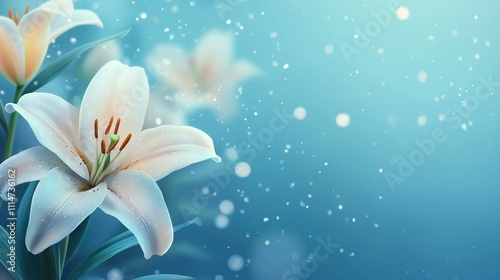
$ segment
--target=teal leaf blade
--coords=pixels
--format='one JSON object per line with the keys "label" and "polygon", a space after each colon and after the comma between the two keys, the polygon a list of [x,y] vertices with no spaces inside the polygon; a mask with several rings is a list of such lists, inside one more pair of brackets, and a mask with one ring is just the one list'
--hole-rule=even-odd
{"label": "teal leaf blade", "polygon": [[7,134],[8,128],[7,119],[3,102],[2,102],[0,98],[0,124],[1,126]]}
{"label": "teal leaf blade", "polygon": [[[106,242],[91,253],[82,261],[75,267],[67,279],[72,280],[76,280],[83,276],[86,273],[92,270],[112,257],[125,250],[135,246],[139,245],[136,237],[128,230],[114,237]],[[199,217],[182,224],[174,227],[174,232],[192,224],[200,225],[200,218]]]}
{"label": "teal leaf blade", "polygon": [[[22,278],[18,270],[15,265],[11,265],[9,262],[10,256],[9,257],[10,251],[10,246],[8,241],[9,239],[9,233],[2,227],[0,227],[0,261],[3,265],[11,274],[16,280],[21,280]],[[10,269],[8,269],[12,267],[14,268]]]}
{"label": "teal leaf blade", "polygon": [[133,279],[136,280],[197,280],[194,278],[190,277],[181,275],[167,274],[158,274],[154,275],[150,275],[136,278]]}
{"label": "teal leaf blade", "polygon": [[138,242],[134,235],[129,231],[126,231],[111,239],[106,242],[94,251],[75,267],[67,279],[72,280],[77,280],[86,273],[92,270],[107,260],[120,252],[132,247],[138,245]]}
{"label": "teal leaf blade", "polygon": [[69,262],[74,256],[77,252],[81,245],[85,234],[87,230],[90,220],[90,216],[89,216],[69,235],[69,239],[66,258],[66,262]]}
{"label": "teal leaf blade", "polygon": [[62,56],[53,63],[48,66],[38,73],[32,80],[24,89],[23,94],[33,92],[53,80],[60,73],[72,62],[79,56],[88,50],[96,46],[108,41],[124,37],[129,33],[130,29],[121,32],[104,38],[93,41],[77,48],[73,50]]}

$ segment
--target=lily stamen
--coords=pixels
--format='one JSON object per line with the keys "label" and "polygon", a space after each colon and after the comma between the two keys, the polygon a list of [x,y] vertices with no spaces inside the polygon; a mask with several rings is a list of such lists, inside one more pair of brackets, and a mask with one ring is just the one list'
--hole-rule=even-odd
{"label": "lily stamen", "polygon": [[[8,17],[17,25],[19,25],[20,20],[19,13],[14,13],[12,8],[9,8],[8,13]],[[26,15],[29,11],[29,5],[25,8],[24,15]]]}
{"label": "lily stamen", "polygon": [[97,140],[98,136],[98,119],[95,119],[94,124],[94,136]]}
{"label": "lily stamen", "polygon": [[118,130],[121,122],[121,120],[122,119],[118,118],[115,126],[114,133],[114,134],[118,134]]}
{"label": "lily stamen", "polygon": [[121,145],[119,149],[119,151],[122,151],[129,142],[131,138],[132,135],[130,134],[128,134],[125,139],[123,143]]}
{"label": "lily stamen", "polygon": [[107,127],[105,131],[105,135],[107,135],[109,132],[113,123],[114,118],[112,115],[111,117]]}
{"label": "lily stamen", "polygon": [[105,145],[108,141],[105,139],[99,139],[99,124],[98,119],[94,119],[94,137],[96,140],[96,151],[95,162],[91,170],[88,171],[90,172],[89,181],[90,185],[95,186],[106,176],[109,169],[113,164],[116,159],[118,158],[122,151],[129,142],[132,136],[130,133],[126,136],[124,140],[120,145],[117,154],[112,157],[111,152],[117,148],[120,141],[120,137],[118,134],[121,122],[121,118],[117,118],[114,128],[113,133],[110,134],[111,128],[114,122],[114,118],[115,117],[111,116],[104,132],[104,136],[109,135],[109,145]]}

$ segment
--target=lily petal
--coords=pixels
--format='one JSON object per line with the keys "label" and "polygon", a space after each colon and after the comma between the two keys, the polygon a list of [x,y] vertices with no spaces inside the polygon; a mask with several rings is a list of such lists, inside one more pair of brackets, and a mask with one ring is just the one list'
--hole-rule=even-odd
{"label": "lily petal", "polygon": [[94,12],[87,10],[74,10],[73,14],[69,17],[58,16],[54,18],[51,24],[50,29],[50,41],[55,40],[58,36],[72,28],[82,25],[95,25],[102,28],[103,24],[99,18]]}
{"label": "lily petal", "polygon": [[25,72],[24,68],[25,66],[25,53],[23,40],[19,31],[19,29],[11,19],[4,17],[0,17],[0,73],[13,83],[18,85],[24,83],[25,77],[24,78]]}
{"label": "lily petal", "polygon": [[58,242],[68,235],[87,217],[101,204],[106,194],[106,183],[102,183],[92,189],[84,191],[87,187],[81,179],[68,169],[57,167],[47,173],[46,177],[41,180],[35,190],[32,201],[29,222],[26,235],[26,245],[29,251],[34,254],[38,254],[50,246]]}
{"label": "lily petal", "polygon": [[145,130],[141,133],[140,137],[136,143],[131,147],[126,147],[131,151],[118,169],[139,170],[148,174],[155,180],[158,180],[177,170],[185,167],[191,164],[210,159],[219,162],[220,158],[215,153],[212,139],[204,132],[198,129],[187,126],[168,126],[165,125]]}
{"label": "lily petal", "polygon": [[110,175],[106,180],[108,188],[108,193],[100,208],[106,213],[115,217],[135,235],[144,253],[145,258],[148,259],[154,254],[163,255],[170,247],[173,241],[173,229],[167,207],[160,189],[154,180],[146,174],[138,171],[127,170]]}
{"label": "lily petal", "polygon": [[27,182],[36,181],[41,179],[51,170],[56,167],[65,165],[56,155],[43,146],[38,146],[23,151],[5,160],[0,166],[0,194],[3,200],[7,200],[7,191],[9,187],[14,187],[9,182],[9,178],[13,184],[18,185]]}
{"label": "lily petal", "polygon": [[[82,143],[82,148],[87,158],[94,159],[95,155],[94,120],[97,119],[100,126],[99,136],[101,137],[111,117],[114,117],[115,122],[119,117],[121,120],[119,135],[125,137],[128,133],[132,134],[131,144],[138,136],[144,123],[144,118],[149,97],[149,89],[147,79],[144,70],[138,67],[129,67],[115,60],[108,63],[101,68],[91,81],[86,91],[82,101],[80,113],[80,136]],[[128,149],[124,149],[123,156],[126,155]]]}
{"label": "lily petal", "polygon": [[50,25],[56,13],[56,9],[59,5],[49,2],[45,2],[45,3],[22,17],[19,23],[19,29],[24,42],[25,52],[25,75],[24,80],[27,81],[33,77],[40,67],[43,61],[50,42]]}
{"label": "lily petal", "polygon": [[10,113],[16,111],[24,117],[31,127],[39,142],[59,157],[63,162],[84,179],[88,179],[88,170],[79,146],[79,142],[77,126],[78,122],[78,110],[63,99],[52,94],[44,93],[31,93],[23,96],[17,104],[9,103],[6,106],[6,111]]}

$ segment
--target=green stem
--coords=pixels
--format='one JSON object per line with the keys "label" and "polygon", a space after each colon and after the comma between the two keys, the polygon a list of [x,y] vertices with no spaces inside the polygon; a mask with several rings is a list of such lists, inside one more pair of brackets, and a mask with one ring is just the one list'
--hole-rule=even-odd
{"label": "green stem", "polygon": [[[8,133],[7,134],[7,138],[4,156],[4,159],[8,159],[12,154],[13,145],[14,143],[14,139],[17,122],[18,114],[17,112],[13,112],[10,117]],[[17,85],[13,103],[17,103],[21,97],[23,91],[24,85]]]}

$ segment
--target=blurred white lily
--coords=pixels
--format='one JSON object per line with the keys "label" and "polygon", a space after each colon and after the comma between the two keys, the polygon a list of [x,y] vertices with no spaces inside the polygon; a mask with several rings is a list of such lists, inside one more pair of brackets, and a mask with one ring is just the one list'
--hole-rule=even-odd
{"label": "blurred white lily", "polygon": [[40,67],[43,61],[47,51],[49,43],[68,30],[79,25],[96,25],[102,28],[102,23],[96,14],[88,10],[74,10],[73,0],[51,0],[44,3],[36,9],[30,11],[28,6],[20,19],[19,14],[9,9],[9,17],[0,16],[0,73],[5,76],[8,80],[17,85],[23,85],[33,77]]}
{"label": "blurred white lily", "polygon": [[147,58],[147,64],[153,75],[159,80],[160,84],[165,83],[177,89],[173,96],[175,102],[187,110],[208,107],[217,110],[221,118],[229,118],[236,112],[238,105],[235,94],[236,87],[246,80],[260,73],[259,69],[248,60],[233,60],[234,40],[232,34],[215,30],[207,33],[201,38],[193,52],[189,53],[177,46],[166,44],[158,45]]}
{"label": "blurred white lily", "polygon": [[8,112],[16,111],[24,117],[31,127],[41,146],[31,148],[9,158],[0,165],[0,194],[5,201],[8,190],[6,175],[9,169],[16,169],[16,184],[40,180],[33,196],[30,216],[26,237],[28,251],[37,254],[66,237],[88,216],[98,207],[106,213],[115,217],[136,236],[146,258],[150,258],[153,254],[162,255],[167,251],[173,240],[173,228],[165,202],[156,181],[185,166],[208,159],[220,161],[214,150],[212,139],[207,134],[193,127],[179,126],[161,126],[141,132],[149,95],[148,83],[144,70],[138,67],[129,67],[117,61],[111,61],[104,66],[91,81],[82,100],[80,111],[58,96],[45,93],[33,93],[23,96],[17,104],[10,103],[5,107]]}

